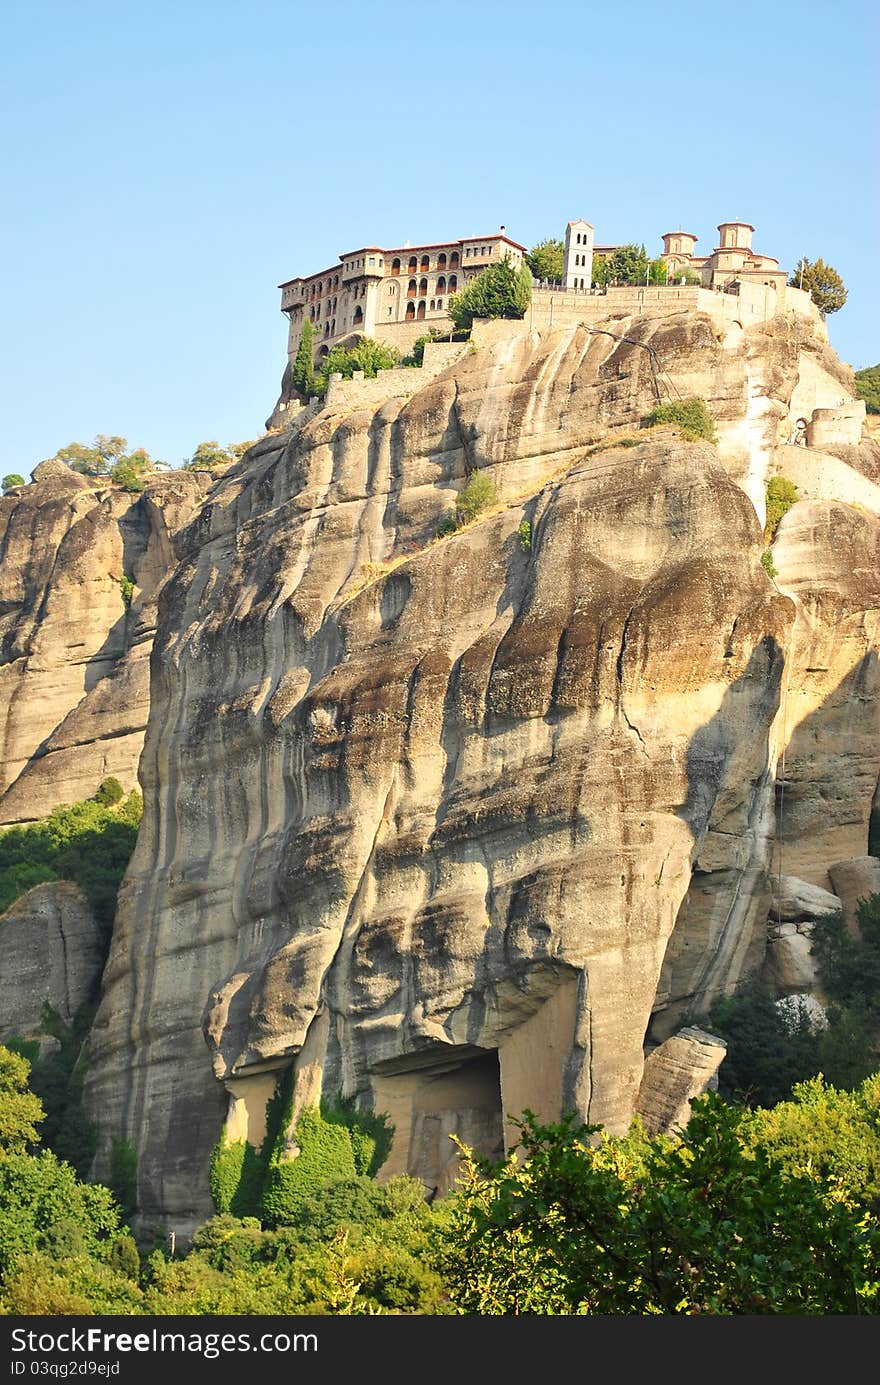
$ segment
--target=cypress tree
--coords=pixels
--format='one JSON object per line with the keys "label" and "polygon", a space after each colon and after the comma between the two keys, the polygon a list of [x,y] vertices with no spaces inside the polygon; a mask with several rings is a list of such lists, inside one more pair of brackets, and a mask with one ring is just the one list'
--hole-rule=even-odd
{"label": "cypress tree", "polygon": [[303,329],[294,364],[293,373],[293,384],[303,398],[308,399],[312,393],[314,378],[313,351],[313,330],[311,320],[305,319]]}

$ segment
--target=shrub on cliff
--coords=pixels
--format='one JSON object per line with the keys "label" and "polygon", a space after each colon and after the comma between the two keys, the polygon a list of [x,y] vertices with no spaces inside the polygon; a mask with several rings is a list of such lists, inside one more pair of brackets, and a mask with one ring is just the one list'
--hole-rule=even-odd
{"label": "shrub on cliff", "polygon": [[682,437],[690,441],[703,439],[714,443],[716,439],[714,423],[704,401],[694,397],[684,400],[669,401],[658,405],[643,419],[643,426],[651,427],[663,424],[673,424],[679,427]]}
{"label": "shrub on cliff", "polygon": [[9,490],[16,487],[25,485],[24,477],[17,473],[10,473],[5,476],[2,481],[2,490],[4,494]]}
{"label": "shrub on cliff", "polygon": [[486,472],[476,468],[471,474],[466,484],[456,497],[455,504],[455,518],[457,527],[471,522],[486,509],[497,502],[498,498],[497,490],[493,482]]}
{"label": "shrub on cliff", "polygon": [[448,313],[458,330],[470,329],[475,319],[523,318],[531,297],[531,271],[526,263],[516,269],[508,256],[504,256],[499,262],[484,269],[458,293],[449,298]]}
{"label": "shrub on cliff", "polygon": [[766,502],[765,539],[772,542],[782,517],[798,501],[798,493],[796,485],[785,477],[777,476],[771,478],[766,487]]}
{"label": "shrub on cliff", "polygon": [[396,348],[369,338],[364,338],[351,348],[335,346],[322,361],[315,376],[311,392],[318,397],[323,397],[326,393],[331,375],[337,373],[350,380],[356,371],[363,371],[365,378],[375,378],[379,370],[391,369],[400,364],[400,353]]}

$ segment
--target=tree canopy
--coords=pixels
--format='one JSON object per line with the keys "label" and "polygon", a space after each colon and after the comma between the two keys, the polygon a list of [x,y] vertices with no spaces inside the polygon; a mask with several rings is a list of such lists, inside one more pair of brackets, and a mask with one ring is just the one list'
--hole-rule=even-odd
{"label": "tree canopy", "polygon": [[76,472],[95,478],[106,477],[127,491],[136,492],[143,489],[148,476],[155,469],[156,463],[144,448],[130,449],[126,438],[115,435],[104,435],[98,434],[90,446],[75,441],[57,451],[49,460],[62,462]]}
{"label": "tree canopy", "polygon": [[827,264],[820,258],[812,261],[803,256],[788,280],[790,286],[799,287],[810,294],[811,299],[824,317],[842,308],[847,300],[848,292],[840,275],[831,265]]}
{"label": "tree canopy", "polygon": [[448,313],[458,330],[469,330],[475,319],[523,318],[531,297],[531,270],[525,262],[518,270],[507,255],[501,261],[484,269],[458,293],[449,298]]}
{"label": "tree canopy", "polygon": [[218,469],[223,469],[239,460],[245,451],[252,445],[252,441],[222,445],[216,440],[208,440],[199,443],[191,457],[184,459],[184,465],[187,469],[212,471]]}
{"label": "tree canopy", "polygon": [[637,1130],[622,1140],[600,1135],[599,1127],[579,1126],[571,1119],[544,1127],[526,1112],[517,1157],[493,1167],[464,1151],[463,1175],[444,1242],[441,1272],[457,1311],[464,1314],[746,1315],[877,1312],[880,1223],[831,1185],[786,1167],[749,1139],[748,1114],[711,1094],[692,1103],[692,1116],[680,1139],[643,1136]]}
{"label": "tree canopy", "polygon": [[550,238],[537,243],[525,257],[533,276],[539,280],[562,281],[564,266],[564,244],[562,240]]}
{"label": "tree canopy", "polygon": [[4,494],[10,489],[15,487],[24,485],[25,481],[23,475],[16,473],[10,473],[3,477],[2,482],[2,489]]}
{"label": "tree canopy", "polygon": [[[880,414],[880,364],[871,367],[867,367],[855,372],[856,392],[857,396],[865,401],[867,413]],[[6,485],[4,480],[4,490]]]}

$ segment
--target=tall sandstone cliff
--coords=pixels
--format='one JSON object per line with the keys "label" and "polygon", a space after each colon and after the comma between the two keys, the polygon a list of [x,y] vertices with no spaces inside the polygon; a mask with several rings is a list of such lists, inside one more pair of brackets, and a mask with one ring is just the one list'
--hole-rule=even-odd
{"label": "tall sandstone cliff", "polygon": [[[485,327],[474,351],[407,396],[303,410],[286,432],[268,435],[219,483],[178,539],[179,564],[159,593],[147,733],[140,771],[146,813],[125,882],[93,1040],[87,1097],[105,1141],[123,1135],[138,1148],[141,1217],[185,1230],[210,1212],[208,1158],[223,1126],[258,1143],[276,1073],[294,1066],[296,1107],[342,1091],[389,1113],[397,1129],[389,1170],[408,1168],[433,1186],[449,1185],[452,1129],[488,1149],[499,1147],[505,1118],[528,1107],[550,1118],[567,1105],[616,1131],[659,1103],[644,1087],[645,1053],[765,961],[771,871],[829,886],[828,865],[864,853],[880,763],[877,711],[877,448],[852,432],[852,377],[829,349],[820,321],[791,313],[754,328],[696,313],[611,319],[598,330],[573,324],[539,335],[516,323]],[[637,426],[659,397],[702,396],[716,420],[719,446]],[[795,453],[805,500],[787,514],[774,547],[775,584],[761,565],[764,484]],[[502,502],[464,531],[434,538],[471,471],[491,475]],[[822,448],[788,445],[816,409],[831,413]],[[788,805],[780,804],[782,752]]]}
{"label": "tall sandstone cliff", "polygon": [[[172,535],[191,517],[206,487],[206,473],[176,473],[156,476],[141,494],[130,494],[108,483],[94,483],[56,461],[37,466],[33,482],[0,498],[0,825],[44,817],[55,806],[91,796],[105,776],[117,776],[127,789],[135,786],[149,707],[149,656],[154,626],[157,588],[174,564]],[[134,584],[130,607],[123,598],[122,578]]]}

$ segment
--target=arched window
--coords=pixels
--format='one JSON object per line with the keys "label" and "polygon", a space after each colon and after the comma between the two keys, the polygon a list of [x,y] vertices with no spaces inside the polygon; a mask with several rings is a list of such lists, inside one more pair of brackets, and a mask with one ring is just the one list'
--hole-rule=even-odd
{"label": "arched window", "polygon": [[417,319],[421,320],[425,318],[426,306],[425,301],[423,300],[418,303],[417,314]]}
{"label": "arched window", "polygon": [[319,357],[323,358],[329,355],[329,349],[326,345],[322,345],[319,350]]}
{"label": "arched window", "polygon": [[416,257],[412,256],[409,261],[408,268],[410,274],[416,273],[418,268],[418,262]]}
{"label": "arched window", "polygon": [[405,321],[412,321],[415,316],[415,303],[411,301],[407,303],[405,315]]}
{"label": "arched window", "polygon": [[437,267],[439,271],[445,270],[447,265],[447,257],[444,251],[438,256]]}
{"label": "arched window", "polygon": [[353,321],[355,326],[363,323],[363,311],[359,304],[355,310]]}
{"label": "arched window", "polygon": [[437,302],[437,309],[442,311],[443,305],[443,299],[438,297]]}
{"label": "arched window", "polygon": [[426,296],[428,289],[428,282],[426,278],[422,278],[419,285],[419,292],[420,296]]}
{"label": "arched window", "polygon": [[421,257],[420,270],[422,273],[426,273],[429,269],[430,265],[429,256],[426,254]]}
{"label": "arched window", "polygon": [[441,275],[437,280],[436,289],[437,293],[444,293],[446,289],[446,281],[445,276]]}
{"label": "arched window", "polygon": [[459,251],[455,251],[451,253],[450,262],[450,267],[455,268],[459,266],[460,260]]}
{"label": "arched window", "polygon": [[338,287],[339,281],[339,275],[337,274],[334,278],[333,284],[334,288]]}
{"label": "arched window", "polygon": [[392,275],[399,275],[401,271],[401,262],[400,258],[396,258],[392,261],[391,272]]}
{"label": "arched window", "polygon": [[324,336],[327,337],[330,331],[330,325],[329,321],[325,323],[324,330]]}
{"label": "arched window", "polygon": [[436,306],[435,299],[431,299],[429,304],[430,310],[434,311]]}
{"label": "arched window", "polygon": [[415,279],[410,279],[408,286],[407,293],[407,298],[415,298],[417,294],[417,283]]}
{"label": "arched window", "polygon": [[448,283],[448,292],[451,294],[457,291],[457,276],[453,274],[450,277]]}

